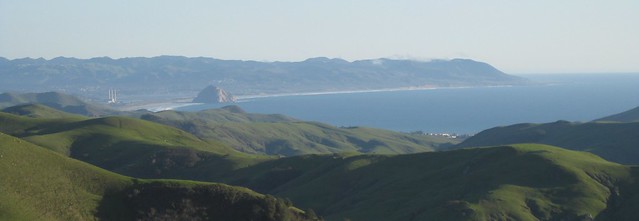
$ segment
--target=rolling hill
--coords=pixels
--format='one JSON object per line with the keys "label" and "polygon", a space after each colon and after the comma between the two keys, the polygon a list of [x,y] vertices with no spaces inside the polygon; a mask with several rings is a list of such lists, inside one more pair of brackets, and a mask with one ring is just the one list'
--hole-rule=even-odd
{"label": "rolling hill", "polygon": [[[263,162],[277,159],[277,157],[241,153],[229,147],[222,142],[213,139],[203,140],[184,131],[171,127],[143,120],[125,117],[86,118],[82,117],[55,118],[65,113],[58,113],[52,109],[36,105],[25,105],[12,108],[24,116],[0,112],[0,131],[80,160],[120,174],[142,178],[160,178],[187,179],[205,181],[218,181],[242,168]],[[249,128],[258,127],[252,124],[269,123],[284,124],[281,133],[272,136],[287,135],[292,127],[283,123],[298,122],[294,119],[279,115],[244,114],[238,107],[231,106],[223,109],[194,113],[165,112],[180,116],[205,115],[210,121],[233,122],[240,123]],[[366,139],[366,133],[375,134],[369,136],[385,138],[391,148],[402,148],[391,146],[405,141],[394,141],[396,135],[407,136],[398,133],[372,129],[359,128],[359,134],[350,134],[358,139]],[[342,129],[326,126],[327,130],[340,132],[353,129]],[[247,139],[255,139],[256,135],[252,134]],[[314,127],[312,123],[300,123]],[[306,133],[316,132],[306,129]],[[270,135],[266,133],[263,137]]]}
{"label": "rolling hill", "polygon": [[221,184],[171,180],[140,180],[119,175],[47,150],[15,137],[0,133],[0,198],[0,220],[274,220],[317,220],[316,217],[309,217],[286,201],[271,196],[259,194],[248,189]]}
{"label": "rolling hill", "polygon": [[[288,198],[304,208],[312,208],[328,220],[589,220],[631,220],[639,202],[637,195],[639,184],[635,181],[639,174],[637,168],[608,162],[592,154],[536,144],[528,144],[401,155],[356,155],[352,154],[306,155],[271,160],[219,174],[215,179],[221,182],[248,187],[261,192]],[[132,216],[144,220],[212,216],[210,205],[219,205],[218,200],[233,200],[229,211],[254,209],[257,203],[268,214],[290,214],[280,216],[304,218],[298,210],[289,210],[287,201],[255,193],[246,189],[218,184],[179,181],[149,180],[138,180],[120,176],[66,157],[18,138],[0,134],[0,169],[7,172],[0,174],[0,184],[3,190],[11,193],[0,196],[1,219],[83,220],[97,218],[121,220]],[[197,173],[209,173],[229,168],[210,168]],[[279,220],[278,216],[270,215],[271,220]],[[38,177],[44,177],[47,182],[42,182]],[[161,201],[153,196],[163,196]]]}
{"label": "rolling hill", "polygon": [[639,107],[637,107],[630,110],[620,113],[605,117],[595,120],[596,121],[607,122],[605,121],[620,122],[627,122],[625,123],[632,122],[639,122]]}
{"label": "rolling hill", "polygon": [[[312,208],[328,220],[604,220],[633,220],[639,201],[637,196],[639,171],[636,167],[609,162],[593,154],[538,144],[524,144],[434,152],[394,155],[348,153],[314,154],[281,158],[251,155],[239,152],[216,141],[201,139],[185,131],[152,122],[127,117],[85,118],[54,118],[21,116],[0,112],[0,131],[11,134],[0,136],[2,169],[11,172],[0,175],[3,190],[19,190],[0,198],[0,210],[6,219],[37,219],[43,217],[53,220],[104,218],[119,220],[130,217],[141,219],[178,219],[182,217],[207,217],[218,213],[208,210],[210,203],[231,199],[232,211],[255,208],[254,204],[264,205],[256,211],[270,211],[267,220],[276,220],[280,217],[305,218],[299,210],[289,208],[290,202],[225,185],[183,181],[137,180],[113,174],[94,167],[106,174],[99,177],[71,178],[66,173],[79,176],[86,174],[69,168],[40,172],[50,174],[73,188],[55,190],[53,196],[59,192],[65,193],[58,204],[74,205],[70,213],[56,205],[46,211],[63,211],[39,214],[34,206],[50,200],[35,197],[30,194],[50,191],[43,184],[16,186],[25,179],[36,183],[39,172],[28,169],[47,161],[23,145],[41,150],[77,164],[81,162],[66,158],[64,154],[109,170],[141,178],[175,178],[226,183],[285,198],[304,208]],[[542,130],[555,133],[552,129],[567,132],[556,139],[583,141],[584,132],[589,132],[593,142],[597,142],[596,131],[610,131],[621,143],[631,141],[634,136],[618,137],[622,132],[635,131],[636,123],[584,123],[557,122]],[[249,115],[234,106],[223,109],[196,113],[164,112],[172,115],[171,119],[183,119],[190,123],[199,114],[217,116],[208,118],[228,123],[296,123],[295,119],[277,115]],[[16,160],[32,155],[29,161],[5,160],[12,145],[26,151]],[[51,109],[33,107],[23,113],[45,113],[52,116]],[[531,136],[523,133],[507,136],[514,142]],[[65,163],[58,161],[43,166],[54,169]],[[89,187],[74,187],[74,179]],[[570,132],[572,127],[580,129],[573,138]],[[156,200],[153,196],[162,196],[169,200]],[[538,129],[534,136],[547,134]],[[35,174],[18,178],[18,174]],[[49,197],[45,193],[34,196]]]}
{"label": "rolling hill", "polygon": [[24,104],[8,107],[2,110],[2,112],[8,113],[16,115],[25,116],[35,118],[47,118],[51,119],[62,118],[79,118],[86,119],[86,117],[82,115],[75,114],[69,113],[54,109],[45,105],[39,104],[27,103],[29,104]]}
{"label": "rolling hill", "polygon": [[144,114],[139,118],[179,128],[191,133],[204,140],[217,140],[229,145],[237,150],[248,153],[291,156],[295,155],[328,153],[351,152],[389,154],[399,154],[429,151],[450,146],[458,142],[457,140],[433,136],[407,134],[378,129],[360,127],[340,128],[316,122],[305,122],[281,115],[270,115],[246,113],[239,106],[229,106],[219,109],[214,109],[197,112],[188,112],[166,111]]}
{"label": "rolling hill", "polygon": [[33,118],[21,116],[0,112],[0,132],[12,135],[62,154],[87,162],[105,169],[126,175],[147,178],[187,178],[205,180],[209,177],[214,176],[269,159],[265,156],[253,156],[238,152],[218,142],[201,140],[188,133],[181,130],[147,121],[125,117],[112,117],[88,119],[76,118],[59,118],[55,119]]}
{"label": "rolling hill", "polygon": [[527,144],[482,148],[475,148],[451,151],[398,155],[311,155],[291,157],[263,163],[240,170],[224,182],[250,187],[258,191],[289,198],[298,205],[313,208],[329,220],[341,220],[347,218],[354,220],[593,220],[634,220],[633,210],[637,209],[637,168],[608,162],[590,153],[572,151],[550,146],[535,144]]}
{"label": "rolling hill", "polygon": [[639,164],[639,122],[631,123],[594,122],[584,123],[575,123],[564,121],[558,121],[553,123],[539,124],[517,124],[509,126],[492,128],[481,132],[457,145],[453,148],[459,148],[501,145],[517,143],[536,143],[552,145],[574,150],[578,150],[590,152],[600,156],[605,159],[615,162],[625,164]]}
{"label": "rolling hill", "polygon": [[67,94],[56,92],[45,92],[43,93],[4,93],[0,94],[0,108],[4,108],[18,105],[31,104],[40,104],[55,109],[69,113],[77,114],[87,116],[96,116],[115,115],[119,112],[104,106],[88,103],[76,97]]}

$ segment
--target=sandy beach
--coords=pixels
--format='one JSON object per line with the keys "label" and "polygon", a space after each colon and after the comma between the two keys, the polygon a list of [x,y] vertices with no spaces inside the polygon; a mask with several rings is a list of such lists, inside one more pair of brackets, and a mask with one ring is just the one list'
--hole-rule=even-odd
{"label": "sandy beach", "polygon": [[[242,95],[234,96],[237,98],[237,102],[245,102],[254,99],[291,96],[312,96],[319,95],[342,94],[365,93],[391,92],[396,91],[430,90],[445,89],[452,89],[475,88],[473,87],[443,87],[423,86],[421,87],[408,87],[394,88],[380,89],[358,90],[331,91],[315,92],[304,92],[292,93],[270,94]],[[125,105],[117,109],[124,111],[128,111],[144,109],[155,112],[177,109],[177,108],[201,104],[203,103],[197,103],[189,102],[194,98],[182,98],[174,100],[157,102],[150,102],[146,103]],[[511,87],[511,85],[501,85],[499,86],[481,86],[484,87]]]}

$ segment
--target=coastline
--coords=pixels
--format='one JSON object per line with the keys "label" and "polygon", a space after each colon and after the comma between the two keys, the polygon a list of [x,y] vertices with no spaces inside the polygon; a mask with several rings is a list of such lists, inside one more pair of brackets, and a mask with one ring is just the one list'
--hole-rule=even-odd
{"label": "coastline", "polygon": [[261,98],[277,97],[294,96],[310,96],[319,95],[342,94],[366,93],[385,92],[399,91],[422,90],[431,90],[443,88],[443,87],[437,88],[439,87],[404,87],[400,88],[375,89],[361,90],[352,90],[336,91],[314,92],[299,92],[293,93],[271,94],[245,95],[235,96],[239,100],[243,100]]}
{"label": "coastline", "polygon": [[194,98],[180,98],[178,99],[163,101],[150,102],[138,103],[128,104],[115,108],[121,111],[132,111],[144,109],[149,111],[156,112],[167,110],[171,110],[182,107],[195,105],[200,103],[195,103],[189,102]]}
{"label": "coastline", "polygon": [[388,92],[401,91],[416,91],[427,90],[450,89],[454,89],[477,88],[491,88],[512,87],[516,85],[493,85],[491,86],[464,86],[442,87],[435,87],[431,86],[423,87],[405,87],[393,88],[377,89],[355,90],[334,91],[318,92],[301,92],[293,93],[271,94],[247,95],[243,95],[235,96],[239,100],[243,100],[259,98],[279,97],[290,96],[309,96],[320,95],[343,94],[366,93]]}
{"label": "coastline", "polygon": [[[494,85],[492,86],[467,86],[445,87],[433,87],[429,86],[425,87],[407,87],[393,88],[379,89],[357,90],[332,91],[314,92],[300,92],[292,93],[270,94],[242,95],[236,96],[237,100],[237,103],[246,102],[255,99],[294,96],[311,96],[322,95],[345,94],[368,93],[390,92],[401,91],[419,91],[428,90],[451,89],[480,88],[491,88],[512,87],[515,85]],[[173,110],[178,108],[204,104],[205,103],[198,103],[188,102],[194,98],[182,98],[171,101],[166,101],[153,103],[139,104],[118,108],[121,110],[127,111],[143,109],[154,112]],[[231,105],[234,103],[229,103],[227,104]]]}

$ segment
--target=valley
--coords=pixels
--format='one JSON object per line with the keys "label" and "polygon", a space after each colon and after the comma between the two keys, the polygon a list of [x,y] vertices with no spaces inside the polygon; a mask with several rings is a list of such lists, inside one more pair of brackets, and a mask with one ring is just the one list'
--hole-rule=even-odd
{"label": "valley", "polygon": [[637,221],[639,204],[639,28],[639,1],[418,1],[152,1],[34,1],[0,0],[0,221]]}
{"label": "valley", "polygon": [[[0,219],[88,220],[173,219],[185,218],[251,220],[250,216],[259,216],[263,220],[536,220],[632,220],[632,211],[636,210],[637,169],[634,164],[636,139],[635,122],[606,122],[574,123],[562,121],[549,124],[522,124],[490,129],[460,142],[445,136],[416,135],[362,127],[340,128],[315,122],[308,122],[282,115],[248,113],[236,105],[196,112],[163,111],[112,112],[112,116],[92,117],[85,110],[70,114],[61,101],[70,99],[51,99],[57,102],[9,106],[0,113],[1,151],[3,172],[3,189],[8,192],[0,206]],[[77,202],[63,210],[57,203],[39,210],[41,204],[54,202],[52,197],[63,202]],[[44,180],[54,180],[53,189],[43,186]],[[156,202],[159,195],[170,197],[168,201]],[[252,213],[239,212],[252,207]],[[77,107],[90,104],[72,103]]]}

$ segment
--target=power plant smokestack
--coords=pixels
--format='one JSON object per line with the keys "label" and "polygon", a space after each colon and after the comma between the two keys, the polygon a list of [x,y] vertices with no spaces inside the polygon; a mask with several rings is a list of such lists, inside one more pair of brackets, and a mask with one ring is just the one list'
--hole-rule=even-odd
{"label": "power plant smokestack", "polygon": [[117,90],[113,89],[110,89],[109,92],[108,99],[107,103],[112,104],[113,104],[117,103]]}

